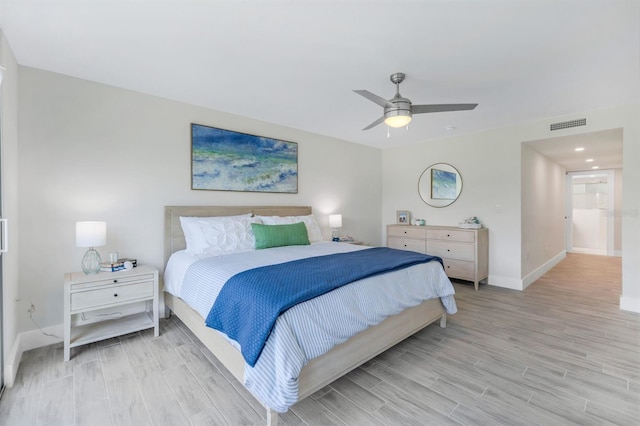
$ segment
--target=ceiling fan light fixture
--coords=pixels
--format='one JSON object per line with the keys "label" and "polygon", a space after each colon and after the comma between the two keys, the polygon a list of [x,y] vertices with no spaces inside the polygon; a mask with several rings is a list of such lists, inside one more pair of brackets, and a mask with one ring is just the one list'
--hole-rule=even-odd
{"label": "ceiling fan light fixture", "polygon": [[397,128],[403,127],[408,125],[412,119],[411,113],[408,111],[399,110],[399,111],[394,112],[394,115],[387,115],[384,121],[386,125],[390,127]]}

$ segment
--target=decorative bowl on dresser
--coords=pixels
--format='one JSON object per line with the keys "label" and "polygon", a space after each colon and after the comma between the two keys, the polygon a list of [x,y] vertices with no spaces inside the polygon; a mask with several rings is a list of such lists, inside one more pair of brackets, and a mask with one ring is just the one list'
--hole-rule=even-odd
{"label": "decorative bowl on dresser", "polygon": [[442,226],[415,226],[387,225],[387,247],[408,250],[442,257],[447,277],[472,281],[477,291],[480,281],[488,277],[488,229],[484,228],[478,229],[463,229],[458,227]]}

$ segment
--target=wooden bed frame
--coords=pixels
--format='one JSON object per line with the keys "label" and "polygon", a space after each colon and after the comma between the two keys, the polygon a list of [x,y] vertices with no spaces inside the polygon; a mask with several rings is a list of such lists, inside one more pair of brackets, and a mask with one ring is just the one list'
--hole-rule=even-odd
{"label": "wooden bed frame", "polygon": [[[440,320],[440,327],[446,327],[446,314],[440,299],[432,299],[386,319],[381,323],[367,329],[334,348],[324,355],[310,361],[302,370],[299,376],[299,400],[303,399],[435,321]],[[205,217],[238,215],[248,213],[266,216],[299,216],[311,214],[311,207],[303,206],[166,206],[165,211],[165,266],[172,252],[184,249],[186,245],[179,218],[181,216],[196,216]],[[239,381],[243,383],[245,362],[241,354],[218,333],[205,326],[203,318],[179,298],[165,292],[164,297],[165,305],[184,323]],[[277,425],[278,413],[261,401],[266,408],[268,425]]]}

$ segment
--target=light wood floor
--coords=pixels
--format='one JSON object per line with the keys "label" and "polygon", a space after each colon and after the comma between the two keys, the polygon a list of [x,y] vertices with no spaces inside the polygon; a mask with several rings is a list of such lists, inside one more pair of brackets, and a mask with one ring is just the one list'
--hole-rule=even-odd
{"label": "light wood floor", "polygon": [[[640,315],[619,310],[621,259],[600,256],[569,254],[564,261],[522,293],[485,285],[476,293],[469,284],[455,283],[459,313],[450,317],[446,330],[434,324],[294,406],[280,421],[286,425],[388,425],[392,424],[475,425],[637,425],[640,418]],[[73,350],[71,362],[64,363],[61,344],[25,352],[15,384],[0,401],[0,425],[147,425],[261,424],[264,420],[263,408],[211,356],[176,318],[161,321],[161,337],[143,332]]]}

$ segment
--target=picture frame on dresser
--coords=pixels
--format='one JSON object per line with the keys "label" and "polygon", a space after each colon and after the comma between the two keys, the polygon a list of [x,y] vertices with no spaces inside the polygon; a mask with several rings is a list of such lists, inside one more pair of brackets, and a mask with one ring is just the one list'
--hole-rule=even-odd
{"label": "picture frame on dresser", "polygon": [[396,215],[397,217],[397,224],[400,225],[410,225],[411,219],[411,215],[409,211],[405,210],[398,210]]}

